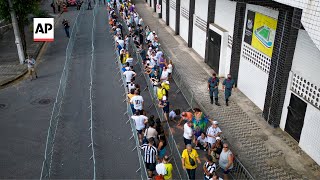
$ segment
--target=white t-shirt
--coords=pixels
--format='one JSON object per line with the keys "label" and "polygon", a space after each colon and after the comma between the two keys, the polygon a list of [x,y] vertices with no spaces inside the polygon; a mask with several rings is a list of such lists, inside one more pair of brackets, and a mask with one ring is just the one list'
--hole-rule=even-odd
{"label": "white t-shirt", "polygon": [[133,97],[132,97],[130,101],[130,104],[131,102],[134,106],[134,109],[138,110],[142,110],[142,105],[143,101],[144,101],[142,96],[138,95],[137,95]]}
{"label": "white t-shirt", "polygon": [[145,128],[145,123],[144,125],[145,120],[149,119],[145,116],[143,115],[136,116],[138,115],[134,115],[130,117],[135,121],[136,130],[141,130]]}
{"label": "white t-shirt", "polygon": [[162,175],[166,175],[167,173],[166,167],[165,167],[164,163],[160,163],[156,165],[156,170],[157,174]]}
{"label": "white t-shirt", "polygon": [[157,64],[156,63],[154,59],[152,59],[151,58],[150,63],[149,65],[153,67]]}
{"label": "white t-shirt", "polygon": [[168,80],[168,76],[169,74],[168,70],[164,70],[166,71],[162,71],[161,78],[159,78],[163,81]]}
{"label": "white t-shirt", "polygon": [[201,136],[200,135],[197,139],[198,142],[203,145],[203,144],[207,142],[207,138],[206,136],[203,140]]}
{"label": "white t-shirt", "polygon": [[132,77],[134,77],[132,76],[136,74],[136,73],[130,70],[128,71],[126,71],[122,74],[125,75],[126,79],[126,82],[131,82]]}
{"label": "white t-shirt", "polygon": [[133,62],[133,58],[131,57],[129,58],[128,59],[127,57],[126,62],[128,62],[131,66]]}
{"label": "white t-shirt", "polygon": [[184,126],[184,132],[183,137],[187,139],[192,139],[193,132],[192,128],[188,126],[188,123],[185,123]]}
{"label": "white t-shirt", "polygon": [[146,129],[145,132],[144,136],[148,137],[147,138],[147,139],[152,138],[150,137],[156,138],[158,134],[156,130],[157,129],[155,129],[151,127],[150,127]]}
{"label": "white t-shirt", "polygon": [[173,119],[176,115],[176,114],[173,109],[172,111],[170,111],[169,115],[169,119]]}
{"label": "white t-shirt", "polygon": [[129,92],[132,91],[130,90],[135,88],[135,84],[131,83],[129,85],[128,83],[128,88]]}
{"label": "white t-shirt", "polygon": [[167,71],[168,69],[168,73],[172,73],[173,68],[172,64],[169,64],[168,67]]}
{"label": "white t-shirt", "polygon": [[124,40],[120,39],[117,40],[117,41],[122,48],[124,48]]}
{"label": "white t-shirt", "polygon": [[[222,132],[220,128],[219,127],[215,128],[214,129],[211,125],[207,130],[207,136],[208,134],[213,136],[219,134],[217,133]],[[208,143],[212,144],[216,142],[216,138],[210,137],[209,136],[207,137]]]}

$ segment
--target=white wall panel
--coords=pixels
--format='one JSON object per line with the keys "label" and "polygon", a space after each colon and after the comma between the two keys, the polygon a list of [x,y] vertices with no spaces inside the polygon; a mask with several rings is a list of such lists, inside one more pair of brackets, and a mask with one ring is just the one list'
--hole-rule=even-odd
{"label": "white wall panel", "polygon": [[166,1],[164,0],[162,2],[162,7],[161,5],[162,11],[162,18],[165,22],[166,20]]}
{"label": "white wall panel", "polygon": [[309,104],[308,103],[303,127],[301,134],[299,145],[309,156],[319,164],[320,164],[320,130],[319,132],[320,126],[320,111],[313,106]]}
{"label": "white wall panel", "polygon": [[265,96],[267,88],[268,74],[267,74],[248,61],[241,58],[240,62],[238,84],[238,88],[255,104],[262,110],[263,110],[265,100]]}
{"label": "white wall panel", "polygon": [[234,23],[235,17],[236,6],[236,2],[231,1],[227,0],[216,0],[215,18],[214,23],[226,30],[228,31],[229,35],[233,36]]}
{"label": "white wall panel", "polygon": [[180,29],[179,27],[180,32],[179,33],[182,38],[187,42],[188,42],[189,23],[189,6],[190,0],[183,0],[181,1],[180,12]]}
{"label": "white wall panel", "polygon": [[176,16],[176,1],[174,0],[170,0],[170,8],[169,12],[170,16],[169,21],[169,26],[173,29],[171,30],[175,30]]}
{"label": "white wall panel", "polygon": [[195,0],[195,10],[193,26],[193,32],[192,47],[203,59],[205,56],[206,34],[206,30],[208,7],[208,0]]}
{"label": "white wall panel", "polygon": [[319,82],[320,85],[320,52],[315,45],[305,30],[299,30],[299,32],[293,62],[292,67],[292,71],[296,72],[296,73],[300,74],[306,79],[313,82]]}

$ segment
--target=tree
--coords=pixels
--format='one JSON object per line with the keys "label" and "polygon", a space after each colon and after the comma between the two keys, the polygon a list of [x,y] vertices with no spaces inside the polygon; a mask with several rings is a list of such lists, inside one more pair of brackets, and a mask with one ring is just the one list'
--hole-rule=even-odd
{"label": "tree", "polygon": [[[40,0],[11,0],[12,4],[13,4],[13,8],[15,12],[17,17],[18,25],[21,37],[23,49],[26,56],[27,48],[25,34],[24,28],[29,22],[29,18],[28,20],[29,15],[39,11],[39,8]],[[9,22],[11,22],[10,10],[9,5],[7,0],[0,0],[0,18],[5,20]]]}

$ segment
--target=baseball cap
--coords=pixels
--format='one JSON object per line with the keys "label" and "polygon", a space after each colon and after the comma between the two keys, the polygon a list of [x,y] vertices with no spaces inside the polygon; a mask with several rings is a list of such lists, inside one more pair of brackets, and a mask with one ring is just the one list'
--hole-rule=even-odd
{"label": "baseball cap", "polygon": [[221,140],[221,138],[220,137],[216,137],[216,140]]}
{"label": "baseball cap", "polygon": [[157,33],[154,31],[152,31],[152,33]]}
{"label": "baseball cap", "polygon": [[168,80],[164,82],[167,84],[171,84],[170,83]]}
{"label": "baseball cap", "polygon": [[211,123],[217,125],[218,123],[218,121],[213,121],[213,123]]}
{"label": "baseball cap", "polygon": [[149,47],[149,50],[152,50],[152,47]]}

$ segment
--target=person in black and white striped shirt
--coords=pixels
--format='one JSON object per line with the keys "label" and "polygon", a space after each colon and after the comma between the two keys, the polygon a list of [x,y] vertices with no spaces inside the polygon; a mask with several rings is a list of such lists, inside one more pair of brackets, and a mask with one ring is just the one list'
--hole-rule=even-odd
{"label": "person in black and white striped shirt", "polygon": [[216,165],[213,161],[213,157],[207,154],[206,155],[206,161],[203,166],[204,174],[204,178],[205,180],[209,180],[213,176],[216,169]]}
{"label": "person in black and white striped shirt", "polygon": [[144,152],[144,161],[146,165],[146,168],[148,172],[148,177],[151,178],[153,177],[153,171],[155,171],[156,163],[158,154],[157,149],[154,145],[154,138],[152,137],[148,139],[148,144],[145,144],[141,145],[141,148]]}

